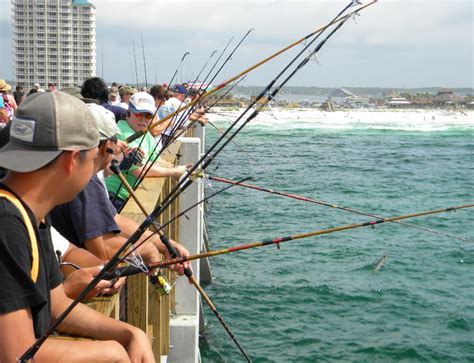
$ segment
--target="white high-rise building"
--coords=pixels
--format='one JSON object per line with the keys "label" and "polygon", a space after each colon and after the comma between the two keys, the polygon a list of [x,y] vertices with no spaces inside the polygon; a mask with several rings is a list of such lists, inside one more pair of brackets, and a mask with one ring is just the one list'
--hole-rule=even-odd
{"label": "white high-rise building", "polygon": [[78,86],[86,79],[96,75],[96,42],[95,7],[89,0],[12,0],[13,36],[13,60],[14,74],[17,82],[26,88],[31,87],[36,83],[40,83],[41,87],[46,88],[49,82],[56,84],[58,88]]}

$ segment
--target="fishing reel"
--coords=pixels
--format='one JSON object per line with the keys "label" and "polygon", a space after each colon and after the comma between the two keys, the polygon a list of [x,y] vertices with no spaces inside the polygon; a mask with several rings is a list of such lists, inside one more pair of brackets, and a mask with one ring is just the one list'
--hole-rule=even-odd
{"label": "fishing reel", "polygon": [[171,291],[172,287],[166,278],[161,271],[162,270],[158,270],[154,272],[153,273],[153,274],[149,276],[149,280],[151,284],[160,295],[160,296],[164,296],[168,295]]}

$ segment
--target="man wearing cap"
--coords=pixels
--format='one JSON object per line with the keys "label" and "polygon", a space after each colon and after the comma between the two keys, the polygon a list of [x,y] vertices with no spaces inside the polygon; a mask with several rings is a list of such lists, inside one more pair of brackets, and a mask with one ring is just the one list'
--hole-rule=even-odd
{"label": "man wearing cap", "polygon": [[138,91],[136,89],[132,87],[127,85],[123,85],[123,86],[119,88],[120,100],[120,104],[119,102],[118,106],[123,108],[128,111],[130,97]]}
{"label": "man wearing cap", "polygon": [[[86,185],[93,173],[97,156],[98,134],[94,119],[91,113],[81,101],[61,92],[33,94],[21,104],[12,121],[9,141],[0,151],[0,166],[10,170],[0,186],[2,193],[0,201],[0,313],[0,362],[14,362],[40,337],[47,331],[52,319],[57,318],[72,302],[65,294],[61,283],[62,279],[51,243],[42,238],[47,227],[47,214],[56,205],[69,201]],[[66,318],[60,329],[67,327],[67,333],[98,339],[94,341],[72,341],[48,339],[34,356],[39,362],[64,361],[71,357],[79,361],[128,361],[153,361],[153,356],[148,339],[142,331],[125,323],[111,319],[79,303]]]}
{"label": "man wearing cap", "polygon": [[[152,96],[145,92],[137,92],[130,99],[126,120],[122,120],[117,123],[119,130],[119,138],[123,140],[135,133],[148,127],[156,111],[155,102]],[[114,175],[106,178],[106,184],[113,203],[118,210],[130,195],[117,176]],[[136,140],[129,144],[130,147],[140,148],[143,152],[146,160],[153,162],[156,158],[155,148],[156,144],[154,138],[147,132],[143,137]],[[170,168],[159,166],[154,163],[147,173],[146,177],[165,177],[169,176],[179,178],[186,171],[186,166],[179,166],[175,168]],[[129,184],[133,187],[144,168],[134,165],[124,174]]]}
{"label": "man wearing cap", "polygon": [[[79,247],[89,250],[100,259],[107,260],[123,245],[133,232],[137,230],[138,224],[130,218],[117,214],[114,207],[108,198],[107,190],[98,175],[94,175],[84,189],[71,201],[54,208],[50,214],[53,226],[69,241]],[[99,130],[99,152],[96,161],[96,170],[101,174],[109,165],[114,155],[121,152],[121,148],[117,144],[117,136],[118,130],[112,113],[101,106],[93,104],[87,104],[93,113]],[[160,259],[159,251],[171,259],[171,256],[157,234],[152,236],[152,231],[146,231],[139,242],[150,237],[150,243],[143,243],[138,251],[146,262],[155,262]],[[182,255],[189,255],[188,251],[175,242],[172,242]],[[176,266],[176,271],[182,275],[182,267]]]}

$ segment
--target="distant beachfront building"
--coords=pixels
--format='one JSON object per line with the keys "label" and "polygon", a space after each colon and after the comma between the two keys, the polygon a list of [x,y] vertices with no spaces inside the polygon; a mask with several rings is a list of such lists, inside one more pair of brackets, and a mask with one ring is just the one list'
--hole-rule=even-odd
{"label": "distant beachfront building", "polygon": [[90,1],[84,0],[12,0],[13,36],[13,65],[16,82],[26,87],[31,87],[38,82],[42,88],[46,88],[48,83],[55,83],[58,88],[78,86],[86,79],[96,75],[96,56],[95,7]]}

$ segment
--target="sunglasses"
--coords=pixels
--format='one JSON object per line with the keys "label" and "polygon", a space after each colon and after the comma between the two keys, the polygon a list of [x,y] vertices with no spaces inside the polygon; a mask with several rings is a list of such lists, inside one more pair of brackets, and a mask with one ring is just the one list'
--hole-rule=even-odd
{"label": "sunglasses", "polygon": [[108,140],[109,140],[115,144],[119,143],[118,142],[118,140],[117,136],[113,135],[115,136],[110,137]]}
{"label": "sunglasses", "polygon": [[145,112],[131,112],[137,117],[142,117],[146,119],[150,119],[154,116],[152,114]]}

